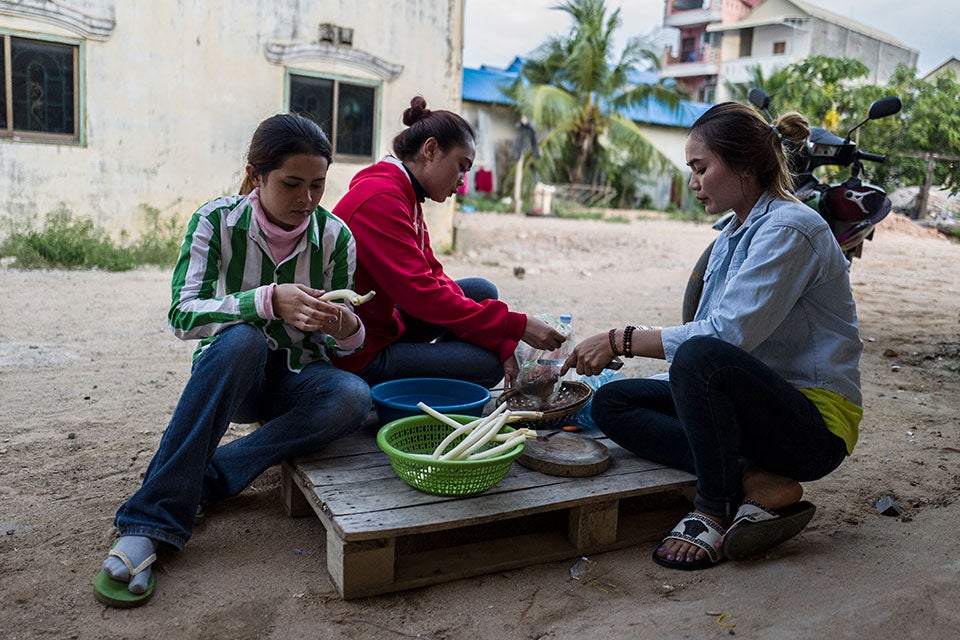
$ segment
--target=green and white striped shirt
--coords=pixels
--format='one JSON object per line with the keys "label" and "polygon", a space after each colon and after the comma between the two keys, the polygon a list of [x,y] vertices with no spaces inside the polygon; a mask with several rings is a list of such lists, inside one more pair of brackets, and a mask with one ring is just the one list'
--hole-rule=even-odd
{"label": "green and white striped shirt", "polygon": [[321,206],[317,207],[303,236],[291,254],[278,265],[274,263],[266,241],[259,228],[248,196],[237,195],[218,198],[202,206],[191,217],[172,279],[172,300],[168,315],[169,324],[176,336],[184,340],[200,339],[194,359],[228,326],[245,323],[258,327],[266,336],[269,348],[286,350],[289,370],[298,371],[311,362],[320,359],[330,362],[328,352],[339,357],[357,351],[340,349],[333,338],[321,332],[303,332],[280,319],[269,319],[257,301],[256,288],[273,284],[298,283],[324,290],[352,288],[356,262],[356,247],[352,234],[343,222]]}

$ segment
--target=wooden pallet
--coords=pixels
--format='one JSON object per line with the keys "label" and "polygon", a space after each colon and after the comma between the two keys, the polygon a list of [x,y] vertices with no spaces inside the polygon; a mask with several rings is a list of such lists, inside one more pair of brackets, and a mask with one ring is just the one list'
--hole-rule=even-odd
{"label": "wooden pallet", "polygon": [[689,501],[680,494],[691,490],[695,478],[688,473],[639,459],[608,440],[600,439],[611,449],[612,466],[600,475],[584,478],[566,478],[545,475],[514,464],[505,479],[483,494],[466,498],[451,498],[426,494],[407,485],[394,473],[387,457],[376,445],[375,434],[366,432],[338,441],[317,455],[282,465],[283,500],[290,516],[317,515],[326,531],[327,567],[338,593],[345,599],[368,596],[606,551],[660,539],[690,507]]}

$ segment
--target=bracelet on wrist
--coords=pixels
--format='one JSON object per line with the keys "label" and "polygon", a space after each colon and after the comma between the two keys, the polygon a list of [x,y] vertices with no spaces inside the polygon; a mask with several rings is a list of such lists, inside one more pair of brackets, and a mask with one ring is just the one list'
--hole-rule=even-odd
{"label": "bracelet on wrist", "polygon": [[623,341],[623,356],[629,358],[635,357],[632,351],[632,334],[636,327],[632,326],[628,326],[624,328]]}
{"label": "bracelet on wrist", "polygon": [[614,356],[621,355],[617,352],[616,345],[616,329],[610,329],[608,333],[608,339],[609,345]]}

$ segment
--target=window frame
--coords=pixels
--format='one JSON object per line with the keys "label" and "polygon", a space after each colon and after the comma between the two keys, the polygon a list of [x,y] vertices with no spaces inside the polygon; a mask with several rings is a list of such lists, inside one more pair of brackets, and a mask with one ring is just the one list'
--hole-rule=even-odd
{"label": "window frame", "polygon": [[[382,85],[380,81],[288,68],[285,74],[284,103],[288,112],[291,108],[291,87],[294,76],[316,79],[328,80],[333,82],[333,107],[331,113],[331,131],[324,131],[330,138],[334,159],[345,162],[368,163],[376,160],[379,146],[380,130],[380,121],[382,94]],[[370,155],[347,154],[337,151],[337,125],[339,117],[339,97],[340,83],[374,89],[373,107],[372,138]]]}
{"label": "window frame", "polygon": [[[9,29],[0,29],[0,45],[3,49],[3,85],[0,89],[5,95],[7,127],[0,128],[0,140],[16,142],[52,144],[64,144],[80,146],[85,145],[84,134],[85,113],[83,96],[84,92],[83,79],[85,75],[84,61],[85,57],[85,40],[68,38]],[[69,46],[74,48],[73,71],[73,102],[74,132],[70,134],[53,133],[16,129],[13,120],[13,89],[11,45],[11,38],[30,40],[35,42]]]}

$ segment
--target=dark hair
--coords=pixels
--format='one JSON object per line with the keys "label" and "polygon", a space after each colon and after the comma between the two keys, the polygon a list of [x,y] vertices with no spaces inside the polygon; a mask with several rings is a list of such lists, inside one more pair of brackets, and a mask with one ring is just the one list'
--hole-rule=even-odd
{"label": "dark hair", "polygon": [[[289,156],[300,154],[321,156],[327,160],[328,164],[332,162],[332,147],[326,135],[318,124],[307,117],[292,113],[274,115],[261,122],[254,133],[247,154],[247,161],[263,176],[282,166]],[[248,176],[245,176],[239,194],[248,194],[254,189]]]}
{"label": "dark hair", "polygon": [[458,114],[443,110],[432,111],[426,108],[426,100],[421,96],[416,96],[411,100],[410,105],[403,113],[403,123],[409,127],[394,137],[392,144],[394,155],[401,160],[410,160],[414,158],[425,141],[431,137],[435,138],[441,151],[445,152],[454,147],[476,141],[476,133],[472,126]]}
{"label": "dark hair", "polygon": [[689,131],[689,135],[699,140],[735,173],[742,176],[751,175],[756,177],[761,188],[772,191],[781,198],[795,199],[791,193],[792,181],[784,142],[799,143],[811,135],[808,121],[798,112],[790,112],[782,115],[772,124],[767,123],[755,109],[732,101],[714,105],[698,118]]}

